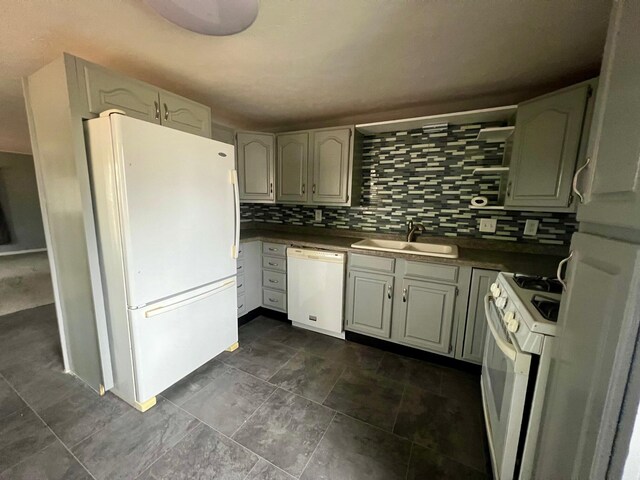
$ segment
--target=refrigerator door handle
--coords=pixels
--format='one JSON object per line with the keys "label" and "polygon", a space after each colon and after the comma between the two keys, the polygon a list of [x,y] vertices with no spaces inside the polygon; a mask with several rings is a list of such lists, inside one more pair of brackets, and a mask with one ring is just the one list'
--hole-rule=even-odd
{"label": "refrigerator door handle", "polygon": [[182,307],[201,300],[215,293],[217,293],[229,287],[235,283],[235,280],[231,279],[226,281],[222,284],[218,284],[212,289],[198,294],[171,304],[159,307],[146,311],[144,315],[146,318],[150,318]]}
{"label": "refrigerator door handle", "polygon": [[233,185],[235,205],[235,221],[234,244],[232,248],[232,257],[237,259],[238,258],[240,234],[240,203],[239,194],[238,177],[237,170],[233,169],[235,170],[231,170],[231,181]]}

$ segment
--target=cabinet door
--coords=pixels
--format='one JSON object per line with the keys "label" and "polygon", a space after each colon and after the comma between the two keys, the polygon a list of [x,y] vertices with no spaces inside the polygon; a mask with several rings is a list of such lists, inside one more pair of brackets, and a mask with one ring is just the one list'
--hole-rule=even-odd
{"label": "cabinet door", "polygon": [[211,138],[211,109],[208,107],[177,95],[168,92],[160,91],[161,113],[161,123],[166,126],[172,128],[205,137]]}
{"label": "cabinet door", "polygon": [[287,134],[277,135],[276,139],[277,143],[277,193],[276,198],[277,202],[288,203],[307,203],[308,199],[308,190],[307,186],[308,176],[308,133],[298,133],[296,134]]}
{"label": "cabinet door", "polygon": [[484,297],[489,291],[490,285],[496,280],[498,272],[491,270],[473,269],[471,283],[469,301],[466,320],[462,359],[468,361],[481,364],[485,338],[486,334],[486,320],[484,306]]}
{"label": "cabinet door", "polygon": [[338,129],[313,132],[312,202],[320,204],[344,204],[348,202],[348,196],[349,174],[351,161],[350,146],[351,128]]}
{"label": "cabinet door", "polygon": [[571,202],[571,184],[579,150],[587,99],[591,88],[586,82],[576,86],[522,103],[518,107],[505,205],[509,207],[533,207],[568,208]]}
{"label": "cabinet door", "polygon": [[640,230],[640,63],[637,56],[640,51],[640,2],[627,0],[615,2],[615,10],[611,18],[600,78],[600,84],[595,106],[588,151],[590,162],[588,166],[581,174],[579,180],[585,183],[585,203],[578,207],[578,221]]}
{"label": "cabinet door", "polygon": [[367,272],[351,271],[348,275],[345,318],[347,330],[353,331],[382,338],[390,338],[394,276]]}
{"label": "cabinet door", "polygon": [[274,175],[275,171],[274,152],[274,135],[263,133],[241,132],[237,134],[237,164],[239,180],[240,199],[245,202],[266,203],[271,203],[275,202],[274,187]]}
{"label": "cabinet door", "polygon": [[579,233],[572,236],[572,254],[565,277],[568,287],[562,298],[555,345],[552,350],[549,374],[538,438],[536,478],[610,478],[606,473],[619,420],[621,407],[638,333],[640,290],[640,246]]}
{"label": "cabinet door", "polygon": [[89,113],[98,114],[109,109],[119,109],[124,111],[128,116],[154,123],[160,123],[160,109],[158,89],[143,82],[123,76],[96,65],[78,60],[79,75],[84,81],[89,109]]}
{"label": "cabinet door", "polygon": [[398,322],[394,332],[397,341],[419,348],[446,354],[451,353],[451,335],[453,323],[456,291],[456,286],[413,280],[403,279],[402,290],[396,295],[401,296],[401,303],[398,309],[398,316],[394,318],[394,323]]}

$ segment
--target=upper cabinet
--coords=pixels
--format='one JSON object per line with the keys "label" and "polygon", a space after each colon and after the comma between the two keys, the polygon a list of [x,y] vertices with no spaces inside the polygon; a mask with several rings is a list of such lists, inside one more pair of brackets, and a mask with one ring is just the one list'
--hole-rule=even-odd
{"label": "upper cabinet", "polygon": [[602,65],[601,76],[602,81],[596,102],[587,156],[590,161],[578,174],[576,195],[583,197],[584,201],[578,208],[578,221],[640,230],[640,63],[637,56],[640,51],[640,36],[637,32],[640,19],[640,10],[636,1],[619,2],[611,22]]}
{"label": "upper cabinet", "polygon": [[240,201],[260,203],[275,203],[274,183],[275,169],[274,148],[275,138],[272,134],[248,132],[239,132],[236,139],[237,147],[237,166],[239,181]]}
{"label": "upper cabinet", "polygon": [[351,145],[352,129],[348,128],[317,131],[313,133],[312,202],[316,204],[346,204],[349,199],[350,171],[353,161],[353,152]]}
{"label": "upper cabinet", "polygon": [[211,136],[211,113],[210,108],[169,92],[164,91],[160,91],[161,123],[166,126],[183,131],[210,138]]}
{"label": "upper cabinet", "polygon": [[571,187],[577,160],[581,149],[585,119],[588,102],[593,92],[592,81],[583,83],[519,104],[517,113],[505,202],[505,207],[515,209],[534,209],[556,211],[568,211],[574,209]]}
{"label": "upper cabinet", "polygon": [[[359,178],[360,166],[360,158],[353,152],[358,148],[354,141],[354,127],[334,128],[282,133],[276,135],[275,183],[270,169],[262,168],[251,171],[252,179],[256,184],[274,186],[276,192],[275,196],[245,192],[241,192],[241,199],[245,202],[274,202],[286,204],[346,206],[356,205],[359,199],[360,185],[354,178]],[[246,162],[246,153],[241,152],[246,140],[261,137],[273,136],[269,134],[240,132],[238,136],[238,168],[240,172]],[[256,150],[255,155],[265,155],[266,149],[261,154]]]}
{"label": "upper cabinet", "polygon": [[107,69],[77,58],[77,67],[80,86],[79,93],[86,106],[86,114],[98,114],[109,109],[118,109],[124,111],[129,116],[209,138],[211,137],[211,112],[210,108],[143,82],[118,74]]}
{"label": "upper cabinet", "polygon": [[282,134],[277,135],[276,139],[277,145],[277,190],[276,200],[280,203],[291,203],[302,204],[308,202],[309,196],[307,185],[308,181],[308,163],[309,141],[309,133],[303,131],[302,133]]}

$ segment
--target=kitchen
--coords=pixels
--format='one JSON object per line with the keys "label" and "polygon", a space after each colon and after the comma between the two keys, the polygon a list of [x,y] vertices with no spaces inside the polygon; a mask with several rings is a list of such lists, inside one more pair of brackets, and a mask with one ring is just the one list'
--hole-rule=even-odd
{"label": "kitchen", "polygon": [[[634,354],[638,333],[638,146],[626,139],[637,137],[639,69],[633,55],[640,39],[635,29],[640,13],[634,2],[614,1],[601,67],[572,80],[512,99],[418,113],[334,116],[328,120],[282,122],[276,127],[225,127],[214,122],[217,110],[149,80],[62,51],[24,76],[23,87],[55,297],[46,323],[3,317],[22,337],[4,336],[1,377],[16,405],[4,419],[8,438],[0,478],[102,478],[236,478],[635,478],[639,371]],[[17,361],[31,333],[49,343],[33,346],[24,365]],[[34,439],[32,449],[19,444],[25,431]],[[57,461],[58,477],[44,476]],[[180,28],[159,18],[166,30]]]}

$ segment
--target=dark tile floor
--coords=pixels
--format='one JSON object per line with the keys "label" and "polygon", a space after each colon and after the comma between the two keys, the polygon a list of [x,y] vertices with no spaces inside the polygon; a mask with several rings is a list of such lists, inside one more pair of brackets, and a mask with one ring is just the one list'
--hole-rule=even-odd
{"label": "dark tile floor", "polygon": [[365,480],[489,478],[477,376],[297,329],[277,320],[259,317],[240,329],[240,349],[222,354],[162,394],[154,408],[142,415],[109,393],[101,398],[72,376],[63,373],[53,305],[0,317],[0,479],[176,479],[273,480],[300,479]]}

